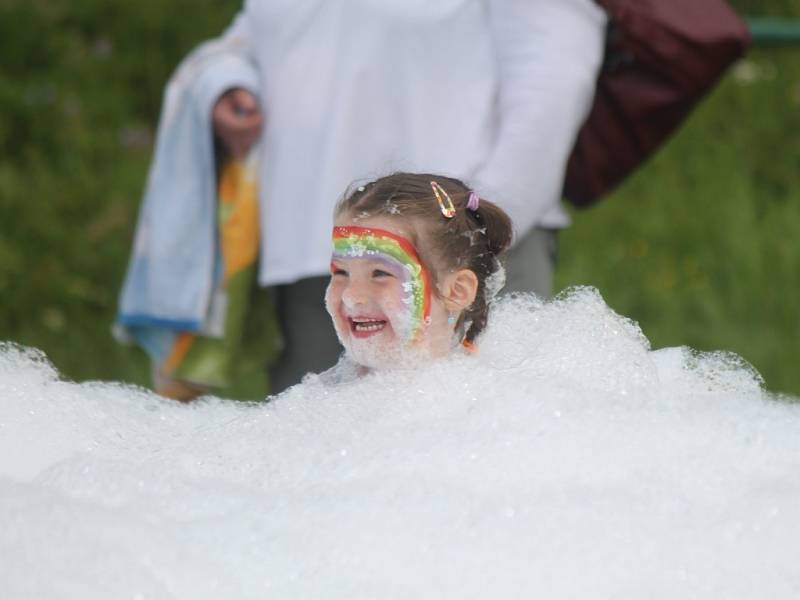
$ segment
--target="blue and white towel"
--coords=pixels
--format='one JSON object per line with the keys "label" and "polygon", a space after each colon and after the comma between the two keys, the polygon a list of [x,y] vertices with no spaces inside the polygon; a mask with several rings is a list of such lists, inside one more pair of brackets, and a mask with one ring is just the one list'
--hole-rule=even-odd
{"label": "blue and white towel", "polygon": [[138,221],[132,254],[121,293],[116,333],[124,339],[127,328],[152,327],[183,331],[208,332],[211,298],[220,273],[217,263],[216,198],[215,170],[211,114],[218,97],[228,89],[240,87],[258,95],[258,72],[250,60],[243,41],[234,36],[227,36],[201,45],[181,64],[167,86],[157,135],[155,152]]}

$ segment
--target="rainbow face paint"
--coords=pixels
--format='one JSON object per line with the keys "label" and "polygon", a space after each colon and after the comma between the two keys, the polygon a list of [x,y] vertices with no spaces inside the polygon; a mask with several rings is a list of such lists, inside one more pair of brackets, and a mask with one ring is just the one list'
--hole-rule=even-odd
{"label": "rainbow face paint", "polygon": [[429,274],[410,241],[391,232],[382,229],[353,226],[339,226],[333,228],[333,258],[346,259],[367,258],[385,263],[388,269],[400,279],[405,296],[402,300],[408,309],[406,340],[410,342],[416,340],[425,324],[429,321],[431,305],[431,291]]}

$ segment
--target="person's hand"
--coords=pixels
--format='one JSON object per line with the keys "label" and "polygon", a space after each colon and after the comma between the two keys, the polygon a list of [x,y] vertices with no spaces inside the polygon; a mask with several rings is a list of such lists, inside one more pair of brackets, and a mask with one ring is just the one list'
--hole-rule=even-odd
{"label": "person's hand", "polygon": [[215,133],[228,153],[236,159],[243,159],[260,136],[263,123],[263,117],[256,97],[248,91],[242,88],[233,88],[222,94],[212,110],[212,125]]}

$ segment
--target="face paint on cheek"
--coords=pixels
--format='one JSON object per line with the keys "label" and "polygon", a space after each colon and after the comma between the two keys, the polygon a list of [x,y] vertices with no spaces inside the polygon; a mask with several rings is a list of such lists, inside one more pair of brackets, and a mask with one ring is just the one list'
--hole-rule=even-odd
{"label": "face paint on cheek", "polygon": [[387,268],[399,278],[403,292],[402,302],[406,308],[403,315],[397,315],[405,334],[405,339],[409,343],[418,339],[430,315],[431,299],[430,278],[413,245],[406,239],[386,230],[352,226],[333,228],[333,257],[342,259],[347,258],[363,258],[378,259],[387,264]]}

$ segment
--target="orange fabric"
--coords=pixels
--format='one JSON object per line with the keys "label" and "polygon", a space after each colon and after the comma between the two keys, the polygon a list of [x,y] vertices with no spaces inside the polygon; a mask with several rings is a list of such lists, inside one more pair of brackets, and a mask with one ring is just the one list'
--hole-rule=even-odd
{"label": "orange fabric", "polygon": [[170,353],[164,362],[162,367],[165,374],[170,374],[181,362],[194,341],[195,335],[190,332],[179,332],[176,336],[176,338]]}
{"label": "orange fabric", "polygon": [[472,354],[476,354],[478,350],[476,344],[473,342],[469,341],[465,339],[462,343],[463,347],[470,353]]}
{"label": "orange fabric", "polygon": [[[252,157],[245,162],[227,161],[220,169],[218,188],[217,222],[219,251],[223,271],[221,284],[228,301],[225,311],[225,334],[220,338],[191,332],[175,332],[173,343],[159,369],[156,385],[158,393],[175,399],[188,400],[217,386],[226,385],[233,347],[238,341],[241,318],[247,299],[242,283],[242,275],[256,263],[259,249],[259,235],[257,189],[255,174],[257,163]],[[235,320],[232,334],[228,333],[231,317]]]}
{"label": "orange fabric", "polygon": [[229,162],[223,168],[220,176],[219,195],[223,213],[221,232],[221,250],[224,263],[224,273],[225,283],[234,274],[251,265],[256,261],[259,249],[258,205],[257,198],[257,187],[254,170],[248,164]]}

